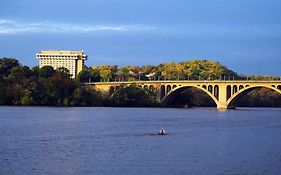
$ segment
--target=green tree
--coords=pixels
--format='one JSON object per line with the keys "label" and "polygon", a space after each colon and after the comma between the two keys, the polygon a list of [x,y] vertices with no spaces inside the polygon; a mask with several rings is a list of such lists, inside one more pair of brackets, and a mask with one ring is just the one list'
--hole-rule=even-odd
{"label": "green tree", "polygon": [[47,78],[52,76],[55,71],[53,67],[51,66],[42,66],[44,67],[40,68],[39,72],[39,76],[42,77]]}
{"label": "green tree", "polygon": [[106,80],[110,79],[111,77],[112,79],[112,74],[111,70],[102,70],[101,69],[100,74],[101,79]]}
{"label": "green tree", "polygon": [[112,96],[112,101],[115,106],[123,106],[132,107],[151,106],[155,104],[155,103],[148,92],[148,91],[145,90],[135,85],[132,85],[128,86],[124,86],[126,87],[121,86],[116,88],[115,91]]}
{"label": "green tree", "polygon": [[9,58],[3,57],[5,58],[0,58],[0,77],[5,78],[9,75],[11,70],[13,67],[17,67],[20,66],[19,61],[14,58]]}
{"label": "green tree", "polygon": [[6,92],[5,94],[6,90],[5,85],[3,78],[2,81],[0,77],[0,105],[4,105],[6,102]]}
{"label": "green tree", "polygon": [[73,75],[70,75],[70,71],[66,68],[64,67],[60,67],[57,69],[55,70],[63,73],[69,76],[70,77]]}
{"label": "green tree", "polygon": [[99,72],[95,69],[91,69],[91,68],[89,69],[85,69],[79,72],[79,73],[76,79],[80,81],[81,82],[96,82],[100,81],[100,77]]}
{"label": "green tree", "polygon": [[21,105],[33,105],[34,103],[34,101],[30,90],[26,89],[25,89],[21,97]]}
{"label": "green tree", "polygon": [[9,75],[8,78],[28,78],[32,75],[32,71],[30,70],[28,66],[16,66],[18,67],[13,67],[11,70]]}

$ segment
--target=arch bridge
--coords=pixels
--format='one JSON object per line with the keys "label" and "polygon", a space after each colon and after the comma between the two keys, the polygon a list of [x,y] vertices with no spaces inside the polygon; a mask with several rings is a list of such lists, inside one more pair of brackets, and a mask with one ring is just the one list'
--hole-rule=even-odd
{"label": "arch bridge", "polygon": [[168,103],[171,99],[176,98],[177,95],[186,89],[191,87],[199,89],[208,95],[215,103],[218,109],[230,109],[235,108],[237,103],[239,99],[251,91],[255,89],[264,87],[275,91],[281,94],[281,81],[249,81],[233,80],[225,81],[221,80],[213,81],[186,81],[139,81],[117,82],[103,82],[85,83],[84,85],[99,91],[108,92],[111,87],[116,87],[121,85],[125,86],[128,85],[135,84],[143,88],[154,89],[158,90],[158,98],[161,103]]}

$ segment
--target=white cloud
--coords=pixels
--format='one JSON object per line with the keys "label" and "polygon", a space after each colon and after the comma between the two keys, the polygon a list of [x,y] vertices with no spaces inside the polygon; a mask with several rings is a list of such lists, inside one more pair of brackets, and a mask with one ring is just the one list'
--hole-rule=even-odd
{"label": "white cloud", "polygon": [[202,24],[198,23],[186,24],[182,24],[177,26],[169,25],[160,26],[136,25],[107,25],[87,24],[65,23],[61,23],[49,21],[37,22],[26,22],[14,20],[0,19],[0,35],[10,34],[33,33],[87,33],[110,32],[143,32],[147,31],[152,32],[157,32],[153,34],[164,34],[168,36],[174,36],[184,38],[200,38],[198,39],[207,38],[217,38],[221,37],[226,38],[246,38],[269,37],[281,37],[280,30],[281,26],[277,25],[273,26],[242,26],[224,25]]}
{"label": "white cloud", "polygon": [[153,30],[156,28],[155,27],[139,25],[102,25],[80,24],[82,25],[76,24],[60,23],[47,21],[41,22],[22,22],[10,20],[0,19],[0,34],[7,34],[28,33],[83,33],[104,32],[120,32],[141,31],[146,31]]}

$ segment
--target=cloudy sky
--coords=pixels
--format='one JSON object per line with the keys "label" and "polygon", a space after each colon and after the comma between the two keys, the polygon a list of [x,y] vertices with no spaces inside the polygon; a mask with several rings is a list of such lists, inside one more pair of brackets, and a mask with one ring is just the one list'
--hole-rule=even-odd
{"label": "cloudy sky", "polygon": [[105,64],[124,65],[136,65],[157,64],[165,62],[177,62],[195,59],[204,59],[218,61],[235,71],[242,74],[264,74],[281,76],[281,1],[275,0],[0,0],[0,57],[15,57],[23,64],[31,67],[39,64],[34,55],[41,50],[84,50],[89,57],[86,63],[88,66]]}

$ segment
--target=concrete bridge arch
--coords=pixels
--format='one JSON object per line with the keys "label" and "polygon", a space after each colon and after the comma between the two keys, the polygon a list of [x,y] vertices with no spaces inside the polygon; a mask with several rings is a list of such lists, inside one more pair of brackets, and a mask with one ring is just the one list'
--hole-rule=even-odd
{"label": "concrete bridge arch", "polygon": [[278,86],[272,85],[256,85],[252,86],[247,86],[238,90],[237,92],[234,91],[233,95],[228,98],[227,101],[227,108],[235,108],[237,105],[239,101],[242,97],[246,95],[252,91],[256,89],[263,88],[265,88],[270,89],[279,93],[280,95],[281,93],[281,85],[276,85]]}
{"label": "concrete bridge arch", "polygon": [[205,88],[206,86],[205,85],[201,86],[190,85],[180,86],[173,85],[172,87],[175,87],[173,88],[169,91],[160,99],[161,103],[165,104],[169,103],[172,99],[176,98],[177,95],[181,92],[188,88],[193,88],[198,89],[206,94],[213,100],[216,105],[218,105],[219,101],[218,103],[218,99],[213,93],[212,95],[212,91],[210,91],[206,88]]}

